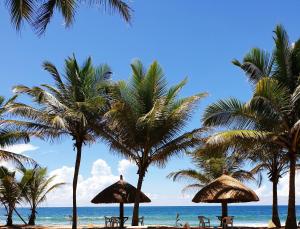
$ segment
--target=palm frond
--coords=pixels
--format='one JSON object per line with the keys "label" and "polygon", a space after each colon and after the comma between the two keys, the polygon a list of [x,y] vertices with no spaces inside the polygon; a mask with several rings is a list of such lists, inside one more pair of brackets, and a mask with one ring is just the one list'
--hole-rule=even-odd
{"label": "palm frond", "polygon": [[22,25],[22,21],[25,20],[30,23],[32,23],[36,7],[35,0],[4,0],[6,1],[6,5],[8,8],[10,12],[11,20],[12,23],[18,31],[19,31]]}

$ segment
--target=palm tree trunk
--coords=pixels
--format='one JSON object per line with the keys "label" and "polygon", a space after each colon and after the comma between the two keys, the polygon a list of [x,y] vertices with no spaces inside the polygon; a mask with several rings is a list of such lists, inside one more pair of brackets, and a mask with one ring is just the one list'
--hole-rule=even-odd
{"label": "palm tree trunk", "polygon": [[78,178],[80,166],[82,149],[82,142],[76,142],[76,144],[75,144],[77,152],[76,157],[75,167],[73,181],[73,208],[72,225],[72,229],[77,229],[77,201],[76,197],[77,187]]}
{"label": "palm tree trunk", "polygon": [[8,226],[12,226],[13,224],[12,216],[13,214],[13,208],[9,207],[7,214],[7,218],[6,225]]}
{"label": "palm tree trunk", "polygon": [[139,172],[139,176],[137,186],[137,190],[135,200],[133,211],[132,222],[132,226],[138,226],[139,210],[140,195],[142,187],[143,179],[145,175],[145,171],[144,169],[140,169]]}
{"label": "palm tree trunk", "polygon": [[34,206],[31,210],[31,214],[29,220],[28,225],[35,225],[36,214],[36,210]]}
{"label": "palm tree trunk", "polygon": [[292,229],[296,229],[297,227],[296,218],[295,199],[295,179],[296,159],[296,152],[292,151],[289,152],[290,166],[289,185],[289,191],[288,208],[288,212],[286,222],[286,227],[284,228]]}
{"label": "palm tree trunk", "polygon": [[275,225],[280,228],[281,226],[281,224],[278,212],[278,196],[277,191],[278,179],[273,181],[272,180],[273,188],[273,195],[272,212],[272,220]]}

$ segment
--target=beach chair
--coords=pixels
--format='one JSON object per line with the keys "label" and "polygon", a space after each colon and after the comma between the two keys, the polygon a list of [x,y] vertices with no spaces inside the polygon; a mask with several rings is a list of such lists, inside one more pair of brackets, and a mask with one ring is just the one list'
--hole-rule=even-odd
{"label": "beach chair", "polygon": [[138,220],[138,224],[142,226],[144,226],[144,216],[140,217]]}
{"label": "beach chair", "polygon": [[111,217],[104,216],[105,222],[105,227],[111,227]]}
{"label": "beach chair", "polygon": [[120,221],[119,217],[111,217],[111,227],[119,227],[120,223]]}
{"label": "beach chair", "polygon": [[199,224],[199,228],[211,227],[210,226],[210,219],[204,216],[198,216]]}
{"label": "beach chair", "polygon": [[233,217],[227,216],[228,217],[223,217],[222,222],[222,227],[223,229],[227,229],[229,224],[230,226],[231,224],[231,228],[233,228]]}

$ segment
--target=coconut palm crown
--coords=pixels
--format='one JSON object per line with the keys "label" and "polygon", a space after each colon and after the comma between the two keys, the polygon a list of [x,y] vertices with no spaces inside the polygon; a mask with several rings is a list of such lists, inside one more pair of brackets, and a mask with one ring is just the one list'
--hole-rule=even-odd
{"label": "coconut palm crown", "polygon": [[286,32],[282,26],[276,26],[274,33],[275,48],[271,56],[262,51],[254,50],[247,55],[242,64],[235,61],[247,74],[253,83],[254,90],[253,95],[249,102],[245,103],[241,102],[236,99],[221,100],[209,106],[204,113],[203,121],[206,126],[220,126],[229,128],[230,129],[218,133],[207,141],[211,144],[218,145],[247,143],[250,148],[250,144],[272,144],[283,150],[289,159],[289,189],[288,212],[286,223],[287,228],[295,229],[297,227],[296,220],[295,197],[295,176],[296,162],[299,155],[300,140],[299,135],[300,131],[300,111],[299,107],[300,89],[299,83],[300,63],[300,39],[291,46]]}
{"label": "coconut palm crown", "polygon": [[108,66],[104,65],[96,68],[92,64],[91,58],[87,59],[82,66],[79,66],[75,57],[71,57],[65,60],[65,73],[63,78],[53,64],[49,62],[45,62],[43,66],[46,71],[50,73],[54,80],[55,86],[45,84],[31,88],[26,86],[21,85],[14,87],[15,93],[29,95],[34,102],[34,106],[16,102],[10,107],[10,112],[15,115],[18,115],[26,119],[26,121],[10,121],[29,131],[35,132],[36,135],[42,138],[52,140],[70,136],[74,143],[74,149],[76,149],[76,158],[73,183],[73,228],[77,228],[77,204],[76,197],[77,183],[83,145],[93,143],[96,137],[93,131],[92,122],[100,118],[102,114],[106,111],[108,106],[105,96],[105,86],[109,81],[111,72]]}
{"label": "coconut palm crown", "polygon": [[46,200],[47,194],[66,183],[56,183],[54,182],[56,175],[48,177],[46,168],[35,167],[31,169],[23,168],[19,169],[22,172],[23,176],[20,182],[23,188],[22,193],[22,197],[24,198],[25,202],[29,204],[31,209],[31,213],[29,219],[28,225],[35,225],[36,214],[37,212],[37,207]]}
{"label": "coconut palm crown", "polygon": [[[138,192],[142,191],[141,190],[144,177],[150,165],[164,166],[170,157],[186,150],[199,144],[199,135],[203,129],[196,129],[186,133],[182,132],[193,112],[198,101],[206,95],[203,93],[181,99],[178,98],[178,94],[186,83],[186,79],[171,88],[167,88],[167,83],[163,73],[162,69],[156,61],[152,63],[147,71],[141,62],[137,60],[131,64],[132,72],[132,76],[129,82],[119,82],[112,94],[112,101],[111,108],[105,116],[105,119],[112,135],[106,139],[112,150],[125,156],[137,164],[139,177],[137,185]],[[139,196],[137,193],[134,207],[132,224],[137,225],[139,202]]]}
{"label": "coconut palm crown", "polygon": [[183,188],[182,192],[192,189],[198,190],[224,174],[228,175],[242,182],[246,180],[255,180],[254,174],[249,171],[242,169],[246,162],[245,157],[241,156],[237,151],[233,149],[220,148],[218,149],[205,145],[200,147],[191,153],[186,153],[191,157],[193,165],[195,165],[196,169],[185,169],[170,173],[167,178],[171,178],[174,181],[178,181],[182,180],[191,181],[192,183]]}

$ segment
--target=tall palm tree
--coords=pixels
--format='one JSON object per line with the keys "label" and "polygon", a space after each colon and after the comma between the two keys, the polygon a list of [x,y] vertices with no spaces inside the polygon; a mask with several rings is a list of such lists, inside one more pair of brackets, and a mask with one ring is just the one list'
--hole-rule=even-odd
{"label": "tall palm tree", "polygon": [[27,21],[40,35],[44,33],[53,16],[55,11],[59,11],[63,17],[67,28],[74,22],[77,9],[81,4],[94,5],[99,5],[110,12],[117,11],[126,22],[130,22],[132,10],[125,1],[121,0],[47,0],[43,1],[37,0],[5,0],[7,6],[11,17],[11,21],[17,30],[20,30],[23,20]]}
{"label": "tall palm tree", "polygon": [[65,77],[64,81],[56,68],[50,61],[43,64],[44,69],[50,73],[55,82],[55,86],[45,84],[31,88],[21,85],[15,87],[14,91],[19,94],[26,94],[31,97],[36,106],[33,106],[21,103],[14,103],[10,108],[10,112],[15,115],[19,115],[28,121],[11,121],[11,122],[24,128],[28,131],[33,131],[38,136],[48,139],[57,139],[68,135],[73,141],[76,152],[76,158],[73,182],[73,221],[72,228],[77,228],[77,205],[76,196],[77,184],[83,146],[94,142],[96,137],[93,131],[93,126],[92,122],[99,119],[108,107],[104,93],[105,86],[109,81],[111,73],[109,67],[105,65],[95,68],[92,64],[91,58],[88,58],[80,68],[75,57],[71,57],[65,60]]}
{"label": "tall palm tree", "polygon": [[13,216],[13,212],[17,204],[21,202],[22,198],[21,194],[22,190],[20,183],[17,180],[15,176],[15,172],[11,172],[6,168],[2,166],[0,168],[0,202],[4,205],[7,215],[6,225],[8,226],[12,226],[13,225],[13,221],[12,216]]}
{"label": "tall palm tree", "polygon": [[193,181],[193,183],[188,185],[182,190],[183,192],[190,189],[199,189],[203,187],[219,177],[224,174],[228,175],[232,177],[241,181],[248,180],[254,180],[255,178],[252,172],[242,169],[244,166],[246,161],[244,157],[239,154],[236,150],[232,149],[220,148],[218,149],[214,148],[210,148],[209,146],[201,147],[193,152],[188,154],[192,159],[193,164],[195,165],[196,169],[186,169],[173,172],[168,175],[168,178],[170,178],[174,181],[178,181],[183,179],[189,181]]}
{"label": "tall palm tree", "polygon": [[206,95],[203,93],[181,99],[178,99],[178,93],[186,83],[186,80],[168,89],[165,77],[161,68],[156,61],[152,63],[147,71],[139,60],[131,64],[132,72],[132,77],[129,83],[121,82],[112,92],[112,101],[111,108],[105,116],[106,122],[112,135],[106,140],[110,145],[111,149],[133,160],[138,165],[138,174],[137,191],[133,213],[132,225],[137,225],[139,212],[139,194],[142,188],[143,180],[150,165],[164,166],[170,157],[198,144],[199,144],[199,135],[203,129],[196,129],[186,133],[182,133],[195,108],[196,103]]}
{"label": "tall palm tree", "polygon": [[40,204],[46,200],[46,196],[52,191],[57,188],[65,184],[66,183],[54,183],[55,175],[50,177],[47,176],[47,169],[45,168],[35,167],[32,169],[20,168],[23,175],[22,179],[20,183],[24,187],[22,191],[22,196],[26,202],[30,205],[31,214],[30,215],[28,225],[35,225],[36,214],[37,212],[37,208]]}
{"label": "tall palm tree", "polygon": [[242,67],[247,74],[250,80],[254,82],[254,92],[251,100],[245,104],[235,99],[222,100],[209,106],[206,110],[203,120],[206,126],[228,126],[231,130],[219,133],[210,139],[210,143],[234,143],[246,141],[271,144],[283,149],[289,159],[289,188],[288,211],[286,222],[286,227],[293,229],[297,227],[296,220],[295,197],[295,177],[296,161],[299,154],[300,139],[299,134],[300,105],[299,101],[300,95],[299,79],[300,67],[300,39],[293,44],[289,44],[288,35],[282,26],[276,26],[274,33],[275,48],[271,56],[261,51],[256,51],[244,59],[244,63],[235,62],[238,66]]}

